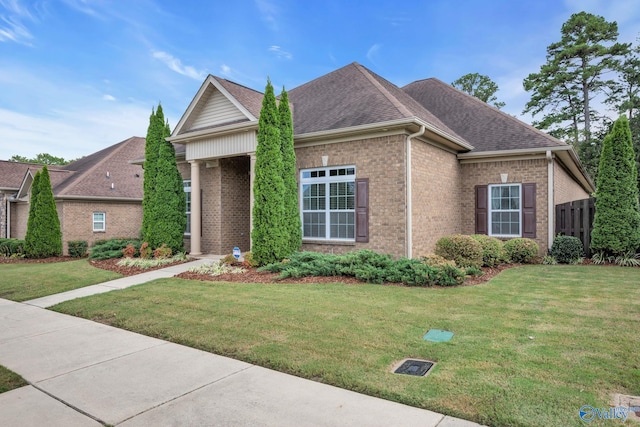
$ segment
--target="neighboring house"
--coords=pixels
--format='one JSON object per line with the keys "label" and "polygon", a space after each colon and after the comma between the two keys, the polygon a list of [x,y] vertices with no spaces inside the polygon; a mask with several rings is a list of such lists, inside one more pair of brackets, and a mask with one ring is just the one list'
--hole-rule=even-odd
{"label": "neighboring house", "polygon": [[[522,236],[536,239],[543,254],[551,244],[554,232],[554,204],[585,198],[595,189],[572,147],[438,80],[421,80],[400,88],[358,64],[353,63],[289,91],[293,114],[304,250],[341,251],[366,248],[399,256],[416,257],[432,252],[439,237],[456,233],[486,233],[505,239]],[[229,254],[235,246],[248,251],[250,244],[253,180],[258,122],[263,94],[219,77],[208,75],[168,140],[185,147],[178,155],[187,193],[190,225],[186,243],[192,254],[204,253]]]}
{"label": "neighboring house", "polygon": [[[144,156],[145,138],[133,137],[64,166],[48,166],[62,233],[64,253],[68,253],[68,240],[86,240],[90,246],[97,240],[118,237],[139,237],[142,219],[143,171],[141,165],[131,164],[133,160]],[[4,229],[7,236],[24,239],[26,232],[28,217],[31,185],[35,174],[43,166],[2,161],[0,165],[0,187],[7,187],[5,207],[9,207]],[[8,175],[12,177],[6,181],[10,185],[5,185],[5,179]],[[15,185],[17,176],[20,176],[19,185]]]}

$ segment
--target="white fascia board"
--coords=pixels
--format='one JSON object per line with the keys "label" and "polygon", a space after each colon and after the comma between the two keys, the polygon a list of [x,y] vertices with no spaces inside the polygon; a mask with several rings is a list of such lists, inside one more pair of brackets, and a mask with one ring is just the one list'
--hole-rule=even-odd
{"label": "white fascia board", "polygon": [[183,144],[187,144],[204,137],[215,137],[237,132],[242,130],[247,131],[257,129],[258,125],[258,122],[249,121],[249,122],[236,123],[229,125],[224,125],[217,127],[199,130],[179,135],[175,135],[167,138],[167,141]]}

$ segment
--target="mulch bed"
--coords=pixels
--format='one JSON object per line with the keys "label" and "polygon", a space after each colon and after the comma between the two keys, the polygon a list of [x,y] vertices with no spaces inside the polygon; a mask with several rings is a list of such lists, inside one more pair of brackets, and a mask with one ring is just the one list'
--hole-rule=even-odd
{"label": "mulch bed", "polygon": [[[236,282],[241,283],[272,283],[295,284],[331,283],[360,284],[364,282],[352,277],[337,276],[333,277],[319,277],[313,276],[297,278],[278,279],[279,273],[260,272],[255,269],[237,264],[247,270],[243,273],[233,274],[225,274],[217,276],[187,272],[181,273],[174,277],[192,280]],[[116,272],[126,277],[164,268],[182,263],[177,262],[156,267],[145,269],[134,267],[126,267],[117,265],[120,259],[88,260],[93,267]],[[501,272],[519,264],[506,264],[491,268],[482,268],[484,275],[468,277],[462,286],[471,286],[487,282]],[[40,259],[13,259],[0,257],[0,263],[50,263],[71,261],[80,259],[69,257],[55,257]],[[386,285],[397,286],[405,286],[404,284],[392,283],[386,283]]]}

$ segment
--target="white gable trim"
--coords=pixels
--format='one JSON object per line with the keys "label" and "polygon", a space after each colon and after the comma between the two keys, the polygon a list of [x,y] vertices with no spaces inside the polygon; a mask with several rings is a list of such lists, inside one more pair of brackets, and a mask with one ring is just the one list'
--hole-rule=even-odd
{"label": "white gable trim", "polygon": [[212,86],[217,90],[235,106],[248,120],[257,122],[259,120],[252,114],[218,82],[214,76],[209,75],[205,80],[189,105],[187,109],[174,129],[171,137],[176,137],[182,132],[188,130],[184,128],[187,123],[189,123],[192,115],[201,102],[205,101],[203,98],[206,93],[208,88]]}

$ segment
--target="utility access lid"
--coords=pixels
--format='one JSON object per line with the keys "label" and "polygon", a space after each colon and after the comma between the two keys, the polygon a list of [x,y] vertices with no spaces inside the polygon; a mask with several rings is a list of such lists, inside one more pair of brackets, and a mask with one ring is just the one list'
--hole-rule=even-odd
{"label": "utility access lid", "polygon": [[411,359],[406,359],[398,368],[394,370],[394,373],[401,374],[416,376],[425,376],[428,372],[435,364],[435,362],[425,360]]}
{"label": "utility access lid", "polygon": [[434,342],[447,342],[452,338],[454,334],[453,332],[435,329],[430,329],[423,337],[423,339]]}

